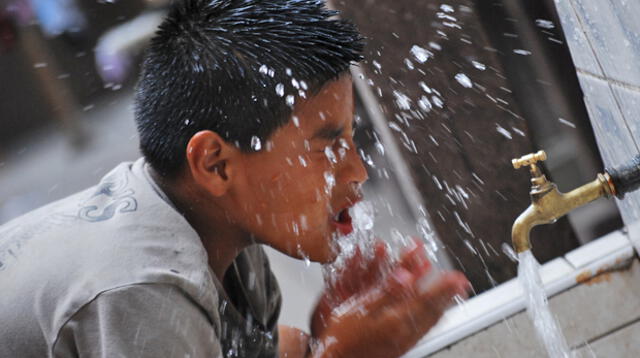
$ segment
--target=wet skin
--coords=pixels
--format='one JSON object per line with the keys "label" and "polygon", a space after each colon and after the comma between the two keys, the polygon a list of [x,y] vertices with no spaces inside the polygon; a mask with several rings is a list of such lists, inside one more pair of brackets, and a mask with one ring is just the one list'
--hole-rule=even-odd
{"label": "wet skin", "polygon": [[350,76],[346,75],[335,81],[330,82],[317,94],[306,100],[299,98],[293,114],[298,119],[291,121],[272,135],[260,152],[244,156],[235,194],[235,199],[239,206],[238,212],[234,214],[237,221],[246,231],[254,234],[259,242],[269,245],[286,254],[298,258],[307,257],[314,261],[324,263],[333,261],[337,253],[335,239],[351,230],[350,219],[345,211],[361,199],[359,187],[368,177],[352,138],[354,111],[352,82]]}

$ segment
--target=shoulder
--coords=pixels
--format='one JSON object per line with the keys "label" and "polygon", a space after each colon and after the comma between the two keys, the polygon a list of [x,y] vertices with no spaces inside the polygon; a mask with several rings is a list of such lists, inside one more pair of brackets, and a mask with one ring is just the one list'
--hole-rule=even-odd
{"label": "shoulder", "polygon": [[94,187],[27,215],[0,228],[0,286],[5,288],[4,300],[17,309],[10,311],[0,311],[0,319],[16,319],[20,316],[37,323],[49,342],[57,333],[62,324],[88,303],[121,287],[149,284],[164,284],[177,287],[213,319],[217,316],[217,291],[207,264],[207,256],[198,236],[185,219],[157,194],[142,172],[143,161],[133,163],[124,163],[115,168]]}
{"label": "shoulder", "polygon": [[115,288],[102,292],[79,309],[61,328],[54,344],[54,356],[76,355],[90,357],[123,356],[152,357],[216,357],[221,356],[218,330],[207,314],[180,288],[167,284],[134,284]]}

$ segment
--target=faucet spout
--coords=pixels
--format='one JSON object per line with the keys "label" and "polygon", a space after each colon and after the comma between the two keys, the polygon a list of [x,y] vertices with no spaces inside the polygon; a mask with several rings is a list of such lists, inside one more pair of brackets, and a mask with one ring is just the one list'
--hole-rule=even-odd
{"label": "faucet spout", "polygon": [[531,249],[530,238],[530,231],[534,226],[538,225],[535,221],[535,209],[533,205],[531,205],[522,213],[521,213],[515,221],[512,228],[512,244],[517,254]]}

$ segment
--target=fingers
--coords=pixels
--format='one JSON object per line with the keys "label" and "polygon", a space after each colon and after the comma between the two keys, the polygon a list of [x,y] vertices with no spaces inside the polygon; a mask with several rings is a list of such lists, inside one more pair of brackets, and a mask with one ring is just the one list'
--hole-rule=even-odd
{"label": "fingers", "polygon": [[399,265],[411,272],[415,275],[420,276],[427,274],[431,268],[431,264],[426,254],[426,250],[423,242],[415,238],[414,243],[414,247],[408,250],[402,255],[400,260]]}
{"label": "fingers", "polygon": [[419,299],[424,302],[433,309],[438,310],[444,310],[451,304],[454,297],[459,296],[466,298],[471,287],[471,285],[463,274],[459,272],[444,272],[427,291],[420,294]]}
{"label": "fingers", "polygon": [[344,268],[340,273],[334,285],[335,292],[341,299],[345,299],[366,289],[372,286],[381,280],[389,269],[389,257],[386,245],[381,241],[377,241],[374,246],[373,251],[373,257],[369,259],[361,252],[360,248],[356,248],[354,255],[348,260]]}

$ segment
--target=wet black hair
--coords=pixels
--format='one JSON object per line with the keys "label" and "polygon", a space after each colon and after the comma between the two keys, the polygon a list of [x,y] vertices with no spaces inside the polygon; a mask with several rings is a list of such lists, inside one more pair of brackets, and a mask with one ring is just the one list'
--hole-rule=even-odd
{"label": "wet black hair", "polygon": [[152,167],[162,175],[170,176],[179,172],[185,162],[186,146],[192,136],[200,130],[213,130],[225,140],[248,152],[255,150],[258,143],[264,143],[276,129],[290,121],[294,101],[303,96],[313,96],[326,83],[339,77],[348,70],[350,64],[362,60],[363,38],[352,23],[334,18],[337,12],[327,9],[322,0],[185,0],[174,3],[147,50],[135,97],[135,117],[140,138],[141,151]]}

